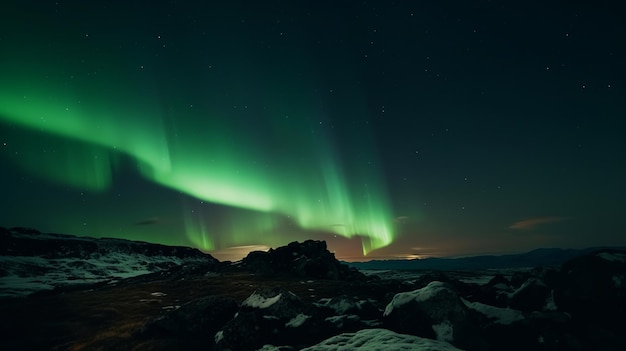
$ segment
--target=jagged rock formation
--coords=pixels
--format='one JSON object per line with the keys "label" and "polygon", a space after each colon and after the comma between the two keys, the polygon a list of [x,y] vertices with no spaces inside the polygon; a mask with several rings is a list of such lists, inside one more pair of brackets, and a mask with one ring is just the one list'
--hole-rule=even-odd
{"label": "jagged rock formation", "polygon": [[327,249],[326,242],[322,241],[307,240],[302,243],[293,242],[285,246],[270,250],[266,252],[262,251],[257,251],[249,253],[242,261],[243,267],[250,271],[261,275],[270,277],[285,276],[292,276],[304,278],[326,279],[337,280],[347,280],[364,279],[363,275],[355,269],[339,262]]}

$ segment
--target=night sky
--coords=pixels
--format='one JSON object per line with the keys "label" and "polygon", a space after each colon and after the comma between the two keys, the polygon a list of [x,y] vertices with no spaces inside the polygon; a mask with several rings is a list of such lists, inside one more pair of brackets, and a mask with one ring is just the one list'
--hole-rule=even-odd
{"label": "night sky", "polygon": [[222,259],[237,259],[253,249],[264,249],[307,239],[324,239],[339,259],[447,256],[520,252],[542,247],[576,248],[626,244],[626,19],[614,1],[55,1],[8,1],[0,4],[0,227],[29,226],[43,231],[100,237],[111,237],[197,247]]}

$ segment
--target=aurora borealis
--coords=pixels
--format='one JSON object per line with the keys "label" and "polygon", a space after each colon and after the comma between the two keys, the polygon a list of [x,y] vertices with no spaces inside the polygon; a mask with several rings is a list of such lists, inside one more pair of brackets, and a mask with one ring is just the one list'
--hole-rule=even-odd
{"label": "aurora borealis", "polygon": [[275,1],[261,5],[251,1],[94,3],[74,1],[10,1],[0,14],[0,160],[2,169],[0,226],[33,226],[42,230],[92,236],[116,237],[196,247],[213,252],[275,246],[308,238],[325,239],[340,258],[409,257],[515,251],[550,246],[625,245],[623,216],[626,172],[623,117],[626,113],[624,74],[626,27],[608,7],[588,8],[582,4],[531,11],[536,5],[447,2],[414,4],[383,2],[342,4]]}

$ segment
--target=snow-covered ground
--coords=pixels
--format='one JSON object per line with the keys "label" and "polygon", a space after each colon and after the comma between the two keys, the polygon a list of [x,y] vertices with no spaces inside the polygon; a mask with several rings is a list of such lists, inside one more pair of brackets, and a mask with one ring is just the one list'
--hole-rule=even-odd
{"label": "snow-covered ground", "polygon": [[[430,351],[446,351],[461,350],[446,342],[423,338],[411,335],[401,334],[385,329],[378,329],[363,329],[353,333],[344,333],[330,338],[310,347],[304,349],[301,351],[324,351],[328,350],[339,351],[357,350],[368,351],[417,350]],[[272,350],[270,346],[260,349],[265,351]]]}
{"label": "snow-covered ground", "polygon": [[41,290],[50,290],[61,286],[109,281],[113,283],[122,279],[160,271],[168,267],[181,264],[187,260],[171,256],[148,256],[140,254],[134,254],[119,252],[109,252],[104,254],[95,254],[86,259],[72,258],[47,258],[34,256],[0,256],[0,297],[8,297],[23,296]]}
{"label": "snow-covered ground", "polygon": [[[302,349],[302,351],[352,351],[356,350],[367,351],[399,351],[403,350],[424,351],[459,351],[461,350],[446,342],[423,338],[411,335],[396,333],[386,329],[376,328],[374,329],[363,329],[353,333],[343,333],[327,339],[315,345]],[[257,351],[281,351],[281,347],[270,345],[265,345]]]}
{"label": "snow-covered ground", "polygon": [[21,228],[3,229],[1,235],[2,245],[0,249],[0,297],[11,297],[24,296],[37,291],[48,290],[63,286],[104,282],[114,282],[127,278],[157,272],[186,263],[197,262],[216,262],[214,258],[192,248],[169,246],[121,239],[81,237],[63,234],[41,233],[35,230],[25,230]]}

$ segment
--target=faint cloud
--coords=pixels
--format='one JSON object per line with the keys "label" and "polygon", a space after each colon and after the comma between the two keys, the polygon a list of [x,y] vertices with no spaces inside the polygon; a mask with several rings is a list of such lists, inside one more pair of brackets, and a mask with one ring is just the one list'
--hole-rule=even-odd
{"label": "faint cloud", "polygon": [[149,218],[141,220],[133,224],[141,226],[146,225],[151,225],[159,223],[161,220],[157,217],[151,217],[153,218]]}
{"label": "faint cloud", "polygon": [[411,253],[404,254],[400,253],[396,254],[389,255],[389,258],[394,259],[398,259],[411,260],[427,258],[425,256]]}
{"label": "faint cloud", "polygon": [[237,246],[229,247],[218,250],[210,251],[210,253],[212,256],[220,261],[237,261],[242,259],[247,256],[250,252],[255,251],[268,251],[271,247],[264,245],[248,245],[244,246]]}
{"label": "faint cloud", "polygon": [[406,223],[409,219],[409,217],[407,216],[399,216],[395,218],[394,217],[394,222],[399,224]]}
{"label": "faint cloud", "polygon": [[539,217],[531,218],[515,222],[508,228],[518,230],[528,230],[533,229],[537,226],[543,224],[557,222],[566,219],[566,217],[559,217],[554,216],[550,217]]}

